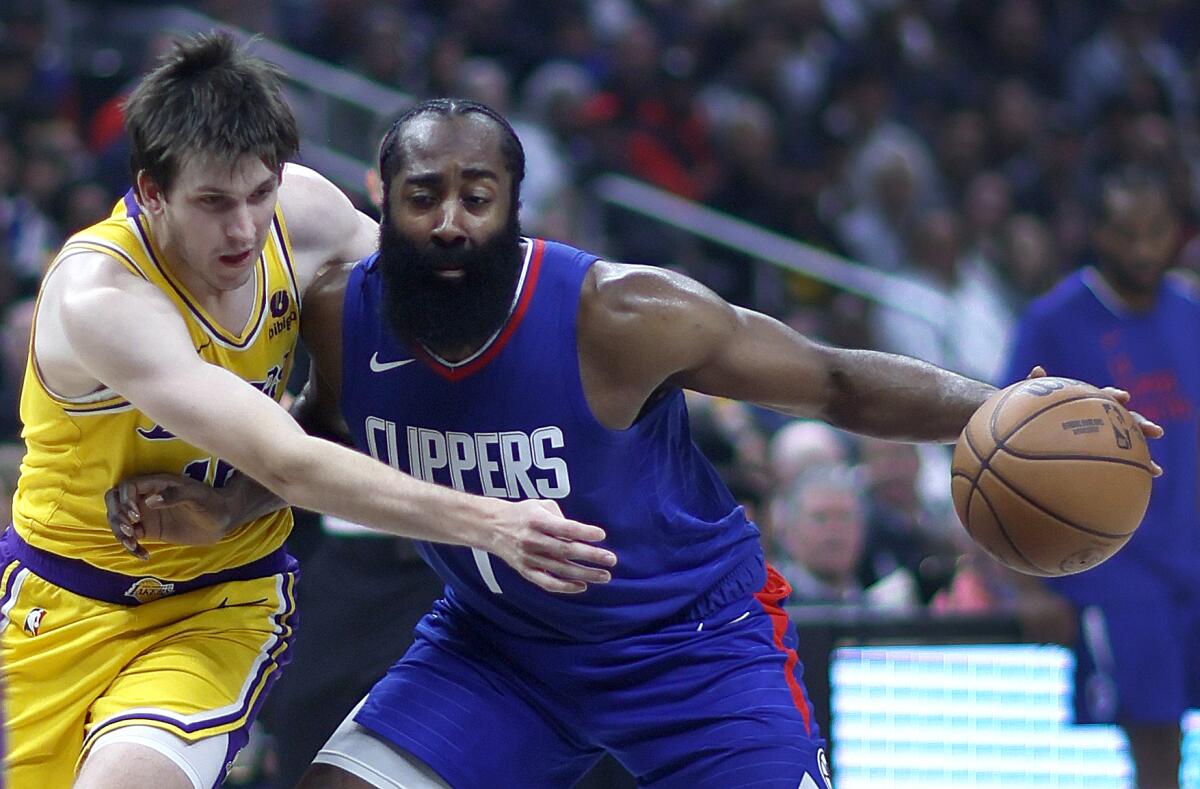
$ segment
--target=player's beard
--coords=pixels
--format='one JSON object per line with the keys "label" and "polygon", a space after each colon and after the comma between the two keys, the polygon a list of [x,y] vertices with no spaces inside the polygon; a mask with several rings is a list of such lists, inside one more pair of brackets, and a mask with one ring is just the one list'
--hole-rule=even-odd
{"label": "player's beard", "polygon": [[[396,338],[409,345],[420,344],[440,355],[470,353],[478,349],[497,332],[509,316],[523,262],[519,221],[514,214],[505,227],[478,247],[422,248],[396,230],[385,207],[380,232],[379,266],[383,284],[383,308],[388,322]],[[462,268],[464,276],[456,282],[437,277],[436,269],[449,263]]]}

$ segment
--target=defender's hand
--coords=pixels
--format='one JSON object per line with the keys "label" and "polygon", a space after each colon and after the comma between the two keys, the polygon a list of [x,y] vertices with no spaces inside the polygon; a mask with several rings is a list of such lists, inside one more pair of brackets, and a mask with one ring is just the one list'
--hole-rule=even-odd
{"label": "defender's hand", "polygon": [[107,519],[113,534],[126,550],[144,560],[150,556],[140,542],[148,540],[177,544],[202,545],[216,543],[230,530],[230,517],[220,492],[205,484],[186,477],[166,474],[154,474],[124,480],[106,493]]}
{"label": "defender's hand", "polygon": [[497,510],[493,524],[497,536],[489,550],[532,583],[550,592],[577,593],[585,591],[590,583],[607,583],[612,577],[608,569],[616,564],[617,558],[611,551],[589,544],[605,539],[606,535],[603,529],[564,518],[558,505],[551,501],[527,500],[514,503],[505,503]]}
{"label": "defender's hand", "polygon": [[[1147,419],[1136,411],[1129,411],[1136,424],[1147,439],[1156,439],[1163,437],[1164,431],[1162,427]],[[1130,394],[1124,390],[1111,386],[1102,388],[1103,392],[1128,409],[1128,404],[1130,400]],[[1038,364],[1029,373],[1026,380],[1046,376],[1046,371]],[[1152,476],[1158,477],[1163,473],[1162,468],[1151,459]]]}

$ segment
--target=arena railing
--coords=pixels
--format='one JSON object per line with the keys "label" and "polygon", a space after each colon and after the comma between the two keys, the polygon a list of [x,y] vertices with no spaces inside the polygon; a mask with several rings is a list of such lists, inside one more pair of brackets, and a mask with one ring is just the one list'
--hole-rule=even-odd
{"label": "arena railing", "polygon": [[[199,32],[220,28],[249,43],[256,53],[281,67],[287,75],[287,92],[303,132],[302,160],[356,196],[365,197],[364,174],[375,155],[373,135],[377,135],[383,124],[412,104],[415,97],[272,41],[224,24],[196,11],[171,5],[153,11],[139,10],[144,24],[147,12],[155,15],[147,29]],[[790,272],[797,273],[932,324],[947,310],[947,298],[942,293],[913,279],[883,272],[622,175],[607,173],[584,187],[599,202],[633,213]]]}

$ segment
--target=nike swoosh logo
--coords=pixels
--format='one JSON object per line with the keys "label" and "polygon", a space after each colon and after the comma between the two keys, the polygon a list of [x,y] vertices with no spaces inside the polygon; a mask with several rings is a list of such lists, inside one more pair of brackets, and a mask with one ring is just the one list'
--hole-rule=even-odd
{"label": "nike swoosh logo", "polygon": [[219,609],[224,609],[238,607],[244,607],[258,605],[266,602],[267,598],[262,598],[248,602],[231,604],[228,603],[228,599],[226,596],[217,607]]}
{"label": "nike swoosh logo", "polygon": [[380,373],[409,364],[416,360],[412,358],[389,362],[380,362],[378,358],[378,351],[372,355],[369,364],[371,372]]}

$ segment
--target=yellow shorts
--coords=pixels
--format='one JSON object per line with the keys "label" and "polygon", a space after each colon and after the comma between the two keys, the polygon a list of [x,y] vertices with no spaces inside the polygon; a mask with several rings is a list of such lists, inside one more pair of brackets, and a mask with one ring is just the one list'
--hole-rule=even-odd
{"label": "yellow shorts", "polygon": [[189,741],[229,733],[227,765],[247,740],[249,727],[269,687],[290,658],[295,616],[296,563],[281,550],[252,564],[182,583],[103,572],[81,562],[40,552],[24,543],[9,528],[0,542],[0,664],[3,670],[3,717],[4,775],[0,784],[10,789],[56,789],[70,786],[83,755],[100,734],[132,724],[159,727]]}

